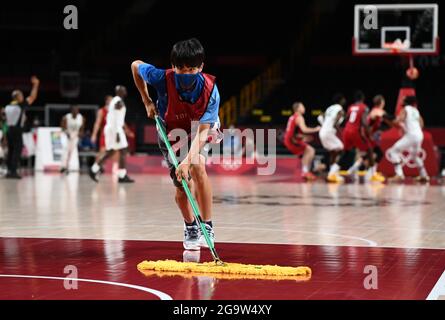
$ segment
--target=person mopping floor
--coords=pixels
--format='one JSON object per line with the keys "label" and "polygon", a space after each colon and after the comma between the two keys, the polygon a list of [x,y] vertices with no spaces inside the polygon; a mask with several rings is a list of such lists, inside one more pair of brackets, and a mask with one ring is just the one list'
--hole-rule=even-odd
{"label": "person mopping floor", "polygon": [[[212,189],[205,167],[205,157],[200,153],[208,139],[209,132],[217,131],[219,127],[219,119],[218,114],[220,98],[215,82],[215,77],[202,72],[205,54],[201,44],[196,38],[175,43],[171,52],[172,69],[162,70],[138,60],[134,61],[131,66],[134,80],[140,93],[149,118],[154,118],[158,129],[159,146],[170,169],[170,175],[176,188],[175,200],[184,220],[184,238],[183,245],[186,250],[199,250],[201,246],[209,247],[215,263],[185,263],[172,260],[158,261],[143,261],[136,266],[142,272],[149,270],[164,272],[237,274],[265,276],[299,276],[304,275],[310,277],[312,271],[307,267],[290,267],[247,265],[222,262],[215,250],[214,243],[215,239],[212,220]],[[148,94],[147,83],[156,89],[158,96],[157,107]],[[168,135],[174,130],[183,138],[171,145]],[[197,128],[193,129],[192,122],[197,122]]]}
{"label": "person mopping floor", "polygon": [[[139,60],[132,62],[132,71],[135,83],[140,93],[149,118],[153,118],[157,113],[161,119],[168,135],[173,130],[182,130],[187,141],[179,141],[175,145],[180,146],[177,154],[179,162],[179,168],[175,168],[170,158],[164,141],[159,137],[159,147],[170,169],[170,175],[176,188],[175,201],[182,214],[184,221],[184,236],[183,247],[188,250],[199,250],[201,246],[207,246],[203,235],[194,216],[181,182],[184,177],[191,178],[188,183],[197,200],[201,215],[212,242],[215,240],[212,219],[213,212],[212,203],[212,187],[206,172],[205,164],[206,158],[200,153],[206,142],[206,138],[210,129],[219,128],[219,107],[220,99],[218,89],[215,83],[215,77],[202,72],[204,64],[205,53],[201,44],[196,38],[175,43],[171,52],[171,62],[172,68],[167,70],[160,69]],[[147,83],[156,89],[158,97],[157,108],[147,91]],[[192,120],[198,123],[197,134],[191,138]]]}

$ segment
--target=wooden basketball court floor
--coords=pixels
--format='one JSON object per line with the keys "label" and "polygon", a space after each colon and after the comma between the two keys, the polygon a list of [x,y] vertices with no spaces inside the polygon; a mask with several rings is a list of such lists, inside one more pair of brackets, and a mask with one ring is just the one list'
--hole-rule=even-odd
{"label": "wooden basketball court floor", "polygon": [[[214,221],[218,253],[227,262],[305,266],[312,267],[312,278],[299,280],[229,279],[206,275],[194,276],[155,274],[143,274],[135,268],[143,260],[170,259],[192,261],[211,261],[209,251],[189,252],[182,249],[183,223],[173,201],[174,189],[168,175],[135,175],[136,184],[119,186],[110,175],[104,175],[97,185],[86,176],[74,173],[68,176],[37,174],[25,177],[19,181],[0,179],[0,295],[0,299],[445,299],[445,187],[428,185],[385,185],[367,184],[329,185],[321,182],[312,184],[298,183],[292,178],[247,176],[224,177],[216,176],[211,177],[214,188]],[[68,280],[78,286],[65,287]]]}

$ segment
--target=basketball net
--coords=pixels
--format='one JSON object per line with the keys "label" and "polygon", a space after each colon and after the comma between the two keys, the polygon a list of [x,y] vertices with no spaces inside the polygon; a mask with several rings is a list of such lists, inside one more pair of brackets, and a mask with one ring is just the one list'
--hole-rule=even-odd
{"label": "basketball net", "polygon": [[399,39],[398,39],[393,42],[384,43],[383,46],[383,48],[389,50],[391,53],[398,54],[405,52],[410,48],[410,41],[408,40],[403,41],[403,42]]}
{"label": "basketball net", "polygon": [[[416,72],[417,74],[415,78],[412,78],[412,80],[416,80],[418,76],[418,71],[415,67],[414,62],[414,54],[407,54],[408,49],[410,48],[410,43],[408,39],[402,42],[399,38],[395,41],[390,43],[384,43],[383,48],[389,50],[392,54],[399,55],[408,55],[409,61],[409,67],[407,70],[407,77],[409,72]],[[409,87],[407,88],[400,88],[396,108],[396,116],[400,112],[403,107],[403,101],[406,96],[411,95],[416,95],[415,87]]]}

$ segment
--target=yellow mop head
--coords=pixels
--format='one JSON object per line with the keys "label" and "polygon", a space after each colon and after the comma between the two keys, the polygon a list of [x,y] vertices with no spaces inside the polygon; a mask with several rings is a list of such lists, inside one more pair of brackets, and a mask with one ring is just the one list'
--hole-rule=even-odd
{"label": "yellow mop head", "polygon": [[159,260],[157,261],[144,261],[138,264],[137,268],[141,271],[150,271],[166,273],[170,275],[173,273],[180,274],[197,274],[195,275],[211,274],[217,277],[219,275],[237,276],[233,278],[251,278],[280,279],[285,278],[286,280],[293,279],[300,280],[302,276],[305,279],[310,278],[311,274],[311,268],[302,266],[298,267],[285,267],[274,265],[256,265],[233,263],[229,263],[217,264],[214,262],[196,263],[192,262],[180,262],[172,260]]}

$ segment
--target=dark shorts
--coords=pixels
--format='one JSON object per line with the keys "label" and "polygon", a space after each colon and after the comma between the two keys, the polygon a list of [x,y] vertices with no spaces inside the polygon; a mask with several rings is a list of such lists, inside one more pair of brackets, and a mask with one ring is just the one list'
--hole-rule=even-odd
{"label": "dark shorts", "polygon": [[[158,145],[163,156],[168,166],[168,168],[170,172],[170,176],[172,180],[175,187],[183,189],[182,188],[182,183],[177,180],[176,173],[176,168],[175,168],[173,163],[170,158],[167,147],[161,137],[158,134]],[[180,149],[176,151],[176,158],[179,164],[180,163],[182,162],[187,155],[189,150],[190,150],[191,141],[189,138],[187,143],[184,143],[183,147],[179,148]],[[174,145],[174,143],[170,144]],[[189,177],[190,181],[191,177]]]}
{"label": "dark shorts", "polygon": [[[182,183],[177,180],[176,173],[176,168],[175,168],[173,163],[170,158],[167,147],[161,137],[158,134],[158,145],[163,156],[168,166],[168,168],[170,172],[170,176],[172,180],[174,185],[178,188],[182,188]],[[179,164],[183,159],[184,159],[187,153],[185,152],[181,153],[180,151],[184,149],[182,148],[176,152],[176,158]],[[187,146],[187,150],[188,150],[190,145],[190,141],[186,144],[183,146]]]}

